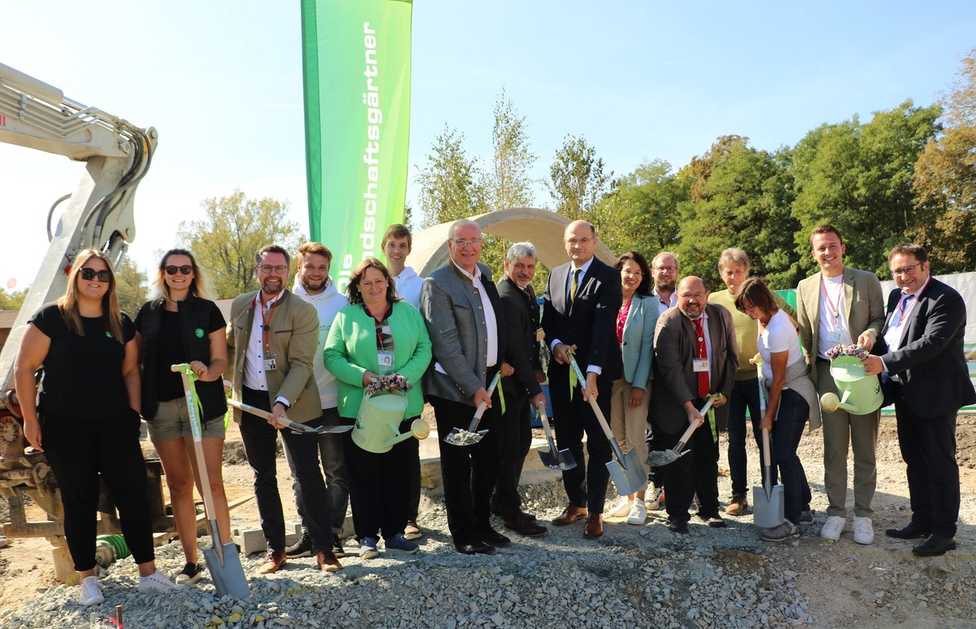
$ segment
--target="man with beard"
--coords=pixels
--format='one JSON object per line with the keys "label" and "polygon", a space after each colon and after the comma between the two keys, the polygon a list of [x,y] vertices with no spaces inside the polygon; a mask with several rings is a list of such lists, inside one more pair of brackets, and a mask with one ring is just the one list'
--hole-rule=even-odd
{"label": "man with beard", "polygon": [[708,303],[708,293],[701,278],[689,276],[682,279],[678,286],[676,307],[666,311],[657,322],[655,348],[655,387],[651,402],[654,428],[660,447],[670,448],[676,445],[681,435],[689,425],[699,424],[686,445],[691,452],[664,468],[663,473],[667,497],[668,526],[675,533],[688,534],[688,510],[694,494],[698,496],[698,517],[710,527],[724,527],[718,508],[717,466],[718,446],[716,427],[699,412],[709,397],[713,397],[713,406],[722,412],[734,385],[737,363],[735,335],[730,314],[724,307]]}
{"label": "man with beard", "polygon": [[[324,344],[333,320],[340,309],[348,304],[347,298],[337,290],[335,283],[328,277],[333,253],[321,243],[309,242],[300,246],[298,250],[294,294],[314,306],[318,316],[318,343],[313,360],[313,371],[320,397],[323,425],[334,426],[341,422],[337,409],[337,387],[335,377],[324,367],[323,356]],[[345,556],[339,537],[347,509],[349,496],[349,481],[344,458],[343,434],[324,434],[317,437],[306,437],[318,440],[318,449],[325,475],[325,484],[333,520],[331,525],[334,535],[332,550],[339,557]],[[297,508],[303,527],[300,539],[285,551],[288,557],[306,556],[312,549],[312,540],[305,518],[306,509],[301,498],[302,493],[296,480],[293,485]],[[293,478],[297,478],[293,461],[289,455],[288,462],[291,467]]]}
{"label": "man with beard", "polygon": [[323,423],[321,403],[314,377],[313,359],[318,343],[318,322],[315,307],[285,289],[290,260],[286,249],[270,244],[257,253],[255,274],[261,290],[240,295],[232,302],[228,338],[234,399],[271,412],[274,418],[267,420],[234,409],[234,417],[239,423],[246,456],[254,474],[254,487],[263,530],[268,546],[268,561],[259,571],[266,574],[276,572],[286,563],[284,518],[276,479],[276,444],[279,431],[295,475],[297,500],[303,507],[303,516],[310,533],[319,569],[330,573],[342,568],[332,549],[334,538],[332,513],[318,461],[318,440],[284,430],[286,419],[316,427]]}

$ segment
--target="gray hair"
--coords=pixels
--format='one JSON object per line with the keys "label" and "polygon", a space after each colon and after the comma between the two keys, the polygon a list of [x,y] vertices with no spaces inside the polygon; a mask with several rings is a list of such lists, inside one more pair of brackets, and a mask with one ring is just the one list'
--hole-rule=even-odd
{"label": "gray hair", "polygon": [[480,234],[482,232],[480,225],[475,221],[468,219],[459,219],[451,224],[448,235],[448,239],[450,240],[454,239],[456,233],[460,228],[468,226],[473,226],[477,228]]}
{"label": "gray hair", "polygon": [[718,260],[718,267],[720,271],[729,264],[733,264],[744,267],[747,271],[751,267],[748,255],[743,249],[736,247],[731,247],[722,251]]}
{"label": "gray hair", "polygon": [[508,262],[515,263],[519,257],[528,257],[537,258],[536,249],[534,245],[530,242],[516,242],[508,250],[505,257]]}

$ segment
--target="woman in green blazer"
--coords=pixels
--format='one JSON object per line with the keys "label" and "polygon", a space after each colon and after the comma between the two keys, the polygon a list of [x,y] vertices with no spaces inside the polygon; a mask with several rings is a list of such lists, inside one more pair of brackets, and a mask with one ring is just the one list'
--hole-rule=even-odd
{"label": "woman in green blazer", "polygon": [[[657,300],[650,295],[651,277],[648,265],[644,257],[636,251],[629,251],[620,256],[615,266],[620,275],[623,300],[616,319],[616,339],[621,348],[622,365],[621,376],[611,384],[611,427],[615,437],[625,451],[636,449],[641,462],[647,461],[648,449],[645,437],[650,396],[650,381],[652,372],[653,338],[658,315]],[[646,519],[646,507],[643,502],[643,488],[628,496],[621,496],[606,514],[617,517],[626,516],[628,524],[643,525]]]}
{"label": "woman in green blazer", "polygon": [[[357,419],[363,400],[365,388],[384,376],[400,375],[407,383],[405,412],[399,432],[410,431],[410,423],[422,413],[423,399],[420,381],[431,359],[431,345],[425,323],[417,309],[396,297],[394,282],[385,267],[377,258],[366,258],[353,271],[348,288],[349,305],[340,310],[333,322],[324,348],[324,365],[336,377],[338,384],[338,412],[342,418]],[[378,454],[361,449],[347,432],[345,443],[346,462],[350,473],[350,496],[356,533],[364,560],[378,556],[377,544],[381,532],[387,549],[415,552],[419,546],[403,537],[408,507],[408,470],[411,458],[419,457],[419,442],[412,438],[398,443],[388,452]]]}

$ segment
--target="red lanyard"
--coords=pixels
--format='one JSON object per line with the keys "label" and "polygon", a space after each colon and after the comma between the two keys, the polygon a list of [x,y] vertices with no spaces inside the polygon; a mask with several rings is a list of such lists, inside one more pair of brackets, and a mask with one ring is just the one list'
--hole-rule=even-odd
{"label": "red lanyard", "polygon": [[283,295],[277,298],[266,307],[261,301],[260,291],[257,297],[257,307],[261,310],[262,322],[262,342],[265,358],[267,358],[270,351],[270,327],[277,307],[282,301]]}

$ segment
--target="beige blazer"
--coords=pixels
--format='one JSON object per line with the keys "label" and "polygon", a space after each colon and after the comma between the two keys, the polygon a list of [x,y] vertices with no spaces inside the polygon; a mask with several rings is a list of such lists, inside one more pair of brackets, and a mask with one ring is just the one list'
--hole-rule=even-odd
{"label": "beige blazer", "polygon": [[[269,402],[273,403],[278,396],[282,396],[291,403],[286,415],[293,421],[306,422],[321,416],[322,412],[319,394],[313,373],[313,358],[318,345],[318,318],[315,307],[286,290],[271,321],[270,346],[277,358],[277,370],[266,372],[269,391]],[[233,399],[241,400],[246,349],[249,344],[255,311],[256,291],[237,296],[232,303],[227,338],[232,377]],[[240,422],[240,411],[234,408],[234,420]]]}
{"label": "beige blazer", "polygon": [[[843,274],[845,289],[845,311],[853,343],[865,331],[872,331],[876,342],[884,321],[885,304],[880,283],[876,275],[871,272],[845,267]],[[817,371],[815,364],[819,339],[819,309],[821,273],[818,272],[799,282],[797,289],[797,319],[801,343],[807,356],[810,378],[817,386]]]}

